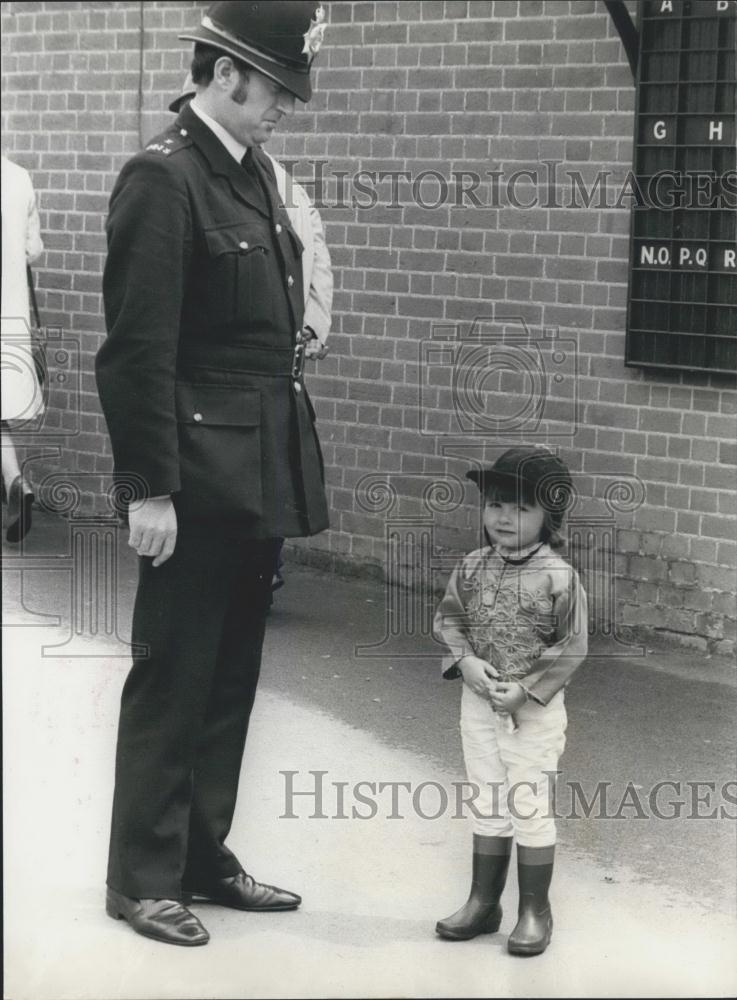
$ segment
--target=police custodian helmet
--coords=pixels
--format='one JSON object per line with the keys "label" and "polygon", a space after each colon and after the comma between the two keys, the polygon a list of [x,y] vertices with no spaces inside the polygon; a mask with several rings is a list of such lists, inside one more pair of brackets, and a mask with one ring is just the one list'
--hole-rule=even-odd
{"label": "police custodian helmet", "polygon": [[325,11],[321,4],[312,0],[267,0],[261,3],[249,0],[222,0],[211,5],[198,28],[181,34],[178,38],[210,45],[238,59],[274,80],[305,103],[311,98],[310,66],[321,45],[325,29]]}

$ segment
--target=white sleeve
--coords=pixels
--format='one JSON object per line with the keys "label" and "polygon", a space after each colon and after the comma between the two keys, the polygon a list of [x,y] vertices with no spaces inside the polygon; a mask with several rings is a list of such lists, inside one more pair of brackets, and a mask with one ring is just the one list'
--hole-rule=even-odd
{"label": "white sleeve", "polygon": [[41,237],[41,232],[40,221],[35,194],[29,176],[28,178],[28,215],[26,231],[26,243],[25,247],[26,261],[30,263],[37,259],[45,249]]}
{"label": "white sleeve", "polygon": [[330,254],[327,245],[321,219],[318,211],[309,201],[307,194],[303,192],[309,204],[309,218],[313,239],[313,258],[310,285],[305,308],[304,325],[312,329],[323,346],[327,340],[331,326],[331,321],[333,290],[333,278]]}

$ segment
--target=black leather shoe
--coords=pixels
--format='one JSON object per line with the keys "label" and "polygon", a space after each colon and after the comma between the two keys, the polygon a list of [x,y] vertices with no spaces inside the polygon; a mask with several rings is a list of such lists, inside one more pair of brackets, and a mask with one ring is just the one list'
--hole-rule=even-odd
{"label": "black leather shoe", "polygon": [[126,920],[134,931],[146,937],[165,943],[186,946],[205,945],[209,940],[209,934],[197,917],[178,901],[167,899],[138,899],[128,897],[108,888],[106,900],[106,913],[113,918]]}
{"label": "black leather shoe", "polygon": [[31,487],[22,475],[18,475],[13,481],[8,492],[7,526],[6,537],[9,542],[17,543],[30,531],[32,516],[32,505],[34,501],[34,495]]}
{"label": "black leather shoe", "polygon": [[296,909],[302,901],[300,896],[276,887],[256,882],[250,875],[241,870],[237,875],[219,879],[206,887],[194,888],[184,891],[186,902],[208,902],[245,911],[283,911]]}

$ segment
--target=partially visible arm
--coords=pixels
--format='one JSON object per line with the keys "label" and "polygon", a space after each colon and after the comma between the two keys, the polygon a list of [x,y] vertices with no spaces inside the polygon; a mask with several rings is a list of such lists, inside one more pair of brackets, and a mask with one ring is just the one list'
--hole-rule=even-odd
{"label": "partially visible arm", "polygon": [[459,580],[464,567],[462,561],[454,569],[447,585],[445,594],[436,611],[433,624],[433,632],[436,638],[443,642],[449,649],[449,654],[443,657],[441,667],[443,675],[448,678],[455,678],[462,675],[457,663],[465,656],[477,657],[475,651],[471,644],[466,625],[466,610],[461,598],[459,588]]}
{"label": "partially visible arm", "polygon": [[26,240],[25,251],[27,263],[31,263],[37,259],[43,251],[44,247],[41,236],[40,220],[37,206],[37,202],[35,193],[29,178],[28,215],[26,233]]}
{"label": "partially visible arm", "polygon": [[556,635],[557,641],[545,650],[539,658],[533,662],[531,671],[521,681],[523,687],[533,699],[544,705],[567,683],[586,657],[588,650],[588,622],[587,599],[576,571],[568,567],[562,571],[556,571],[556,576],[562,580],[562,585],[554,597],[553,613],[557,618]]}
{"label": "partially visible arm", "polygon": [[109,250],[102,281],[108,336],[97,355],[96,366],[98,389],[113,448],[117,481],[125,487],[128,498],[161,497],[180,490],[177,423],[175,409],[176,364],[185,275],[191,250],[191,224],[186,186],[172,162],[153,154],[141,154],[125,165],[111,197],[107,229]]}
{"label": "partially visible arm", "polygon": [[319,212],[309,201],[307,193],[303,191],[308,206],[307,210],[313,237],[313,263],[308,297],[306,302],[303,325],[312,329],[320,343],[320,347],[324,347],[330,332],[332,317],[333,279],[331,260]]}
{"label": "partially visible arm", "polygon": [[304,245],[303,271],[305,290],[305,309],[302,328],[308,328],[314,335],[314,339],[308,342],[306,350],[307,357],[319,356],[324,349],[330,330],[332,319],[333,278],[331,260],[320,215],[304,187],[297,182],[273,156],[266,154],[273,167],[278,190],[283,201],[292,226]]}
{"label": "partially visible arm", "polygon": [[[444,597],[439,605],[434,619],[433,630],[436,637],[445,643],[451,652],[442,659],[442,674],[447,679],[462,677],[464,684],[480,697],[492,700],[498,687],[498,671],[490,662],[478,656],[470,640],[467,621],[467,611],[460,594],[460,581],[465,571],[463,560],[455,568],[448,583]],[[507,725],[511,732],[517,727],[513,717],[508,716]]]}

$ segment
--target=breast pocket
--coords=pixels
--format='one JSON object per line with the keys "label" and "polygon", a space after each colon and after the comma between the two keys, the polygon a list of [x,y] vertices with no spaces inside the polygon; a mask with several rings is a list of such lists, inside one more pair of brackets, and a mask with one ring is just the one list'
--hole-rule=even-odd
{"label": "breast pocket", "polygon": [[179,435],[181,492],[175,499],[179,513],[195,517],[236,517],[259,518],[263,511],[262,488],[261,401],[260,390],[228,385],[201,384],[180,382],[176,387],[176,407]]}
{"label": "breast pocket", "polygon": [[272,297],[274,293],[273,282],[274,263],[267,227],[256,222],[242,222],[237,224],[205,230],[204,234],[208,253],[208,311],[213,322],[220,324],[245,324],[254,327],[269,321]]}

